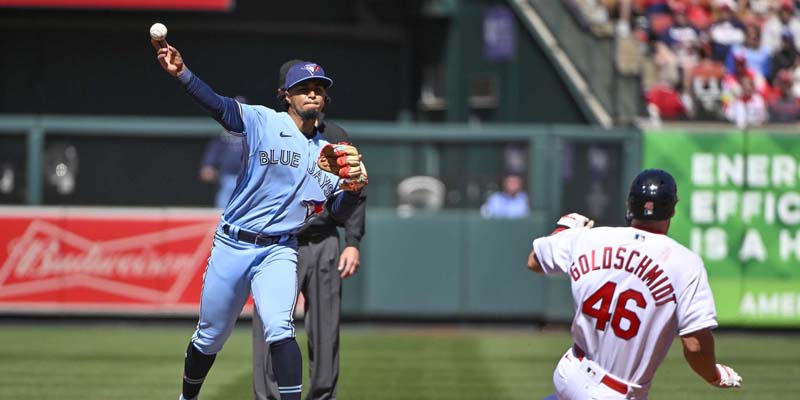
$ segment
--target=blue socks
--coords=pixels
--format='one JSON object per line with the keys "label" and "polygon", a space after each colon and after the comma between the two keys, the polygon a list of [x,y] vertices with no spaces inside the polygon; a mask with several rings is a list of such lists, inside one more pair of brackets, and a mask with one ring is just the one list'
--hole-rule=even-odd
{"label": "blue socks", "polygon": [[206,355],[202,353],[190,342],[185,355],[185,362],[182,393],[184,398],[189,399],[193,399],[197,397],[203,382],[207,374],[214,362],[216,354],[210,355]]}
{"label": "blue socks", "polygon": [[[299,346],[293,337],[269,344],[273,365],[273,369],[279,388],[281,400],[301,400],[302,380],[302,358]],[[185,399],[194,399],[199,393],[204,380],[214,362],[216,355],[206,355],[202,353],[190,342],[186,351],[182,394]]]}
{"label": "blue socks", "polygon": [[288,338],[269,344],[273,366],[273,370],[278,384],[281,400],[301,400],[302,378],[302,358],[299,346],[294,338]]}

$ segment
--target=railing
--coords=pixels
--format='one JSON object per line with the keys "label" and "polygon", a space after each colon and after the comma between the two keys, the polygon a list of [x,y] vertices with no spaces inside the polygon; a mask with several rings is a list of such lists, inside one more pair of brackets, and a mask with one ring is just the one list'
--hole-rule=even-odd
{"label": "railing", "polygon": [[[580,80],[584,80],[589,89],[616,124],[627,124],[633,121],[638,111],[638,101],[641,97],[638,77],[621,76],[616,70],[614,64],[615,46],[614,39],[598,37],[582,28],[579,22],[568,11],[562,1],[544,0],[513,0],[511,4],[526,3],[531,5],[544,23],[560,48],[580,75]],[[556,67],[563,69],[566,67],[555,62]],[[566,73],[565,79],[575,81],[574,77],[570,78]],[[529,29],[535,35],[529,24]]]}
{"label": "railing", "polygon": [[[471,169],[481,174],[481,178],[498,177],[503,171],[502,147],[496,147],[492,150],[486,146],[514,143],[527,151],[527,185],[530,189],[532,207],[557,215],[562,193],[558,184],[558,167],[562,162],[562,148],[566,141],[612,143],[623,148],[620,161],[621,181],[627,181],[639,166],[639,132],[632,129],[605,130],[597,127],[558,125],[505,124],[468,125],[464,124],[396,123],[358,121],[339,121],[359,145],[365,146],[364,152],[370,163],[371,180],[379,183],[382,177],[389,181],[401,179],[409,175],[464,175]],[[220,134],[220,127],[210,118],[61,116],[8,115],[0,117],[0,136],[12,136],[25,141],[25,203],[30,205],[51,204],[58,200],[44,201],[44,153],[48,138],[96,140],[102,139],[125,138],[145,140],[158,145],[160,138],[174,142],[179,138],[185,138],[189,141],[211,137]],[[469,154],[457,166],[446,151],[459,145],[469,145]],[[141,155],[149,163],[159,162],[156,148],[151,153]],[[95,170],[96,166],[82,165],[82,174],[101,173]],[[124,153],[127,149],[108,146],[103,151]],[[134,168],[126,165],[104,165],[103,169]],[[386,187],[384,197],[394,197],[394,187]],[[369,149],[373,149],[382,156],[370,158]],[[187,183],[195,180],[193,176],[186,176]],[[385,153],[398,158],[384,157]],[[171,173],[167,170],[163,170],[164,176]],[[89,202],[93,205],[110,205]],[[166,159],[165,168],[171,164]],[[102,142],[94,148],[102,148]]]}

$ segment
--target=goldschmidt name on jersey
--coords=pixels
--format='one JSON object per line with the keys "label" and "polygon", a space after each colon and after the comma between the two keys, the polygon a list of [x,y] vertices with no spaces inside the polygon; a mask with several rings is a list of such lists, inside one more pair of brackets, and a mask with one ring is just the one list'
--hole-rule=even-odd
{"label": "goldschmidt name on jersey", "polygon": [[626,271],[638,277],[642,282],[646,284],[654,300],[657,307],[670,302],[676,303],[676,297],[673,286],[666,275],[662,277],[664,272],[652,258],[635,250],[629,250],[623,246],[616,247],[608,246],[601,249],[593,249],[577,257],[570,267],[569,273],[573,281],[577,282],[582,277],[593,272],[613,269]]}

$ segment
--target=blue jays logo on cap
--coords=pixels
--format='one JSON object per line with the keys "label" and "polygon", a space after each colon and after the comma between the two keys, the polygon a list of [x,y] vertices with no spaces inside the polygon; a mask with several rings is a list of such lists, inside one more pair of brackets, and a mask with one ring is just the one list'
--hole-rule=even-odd
{"label": "blue jays logo on cap", "polygon": [[333,83],[332,79],[326,76],[322,67],[315,63],[309,62],[300,62],[290,67],[286,74],[286,80],[283,89],[288,89],[301,82],[312,79],[322,80],[325,87],[330,87]]}
{"label": "blue jays logo on cap", "polygon": [[321,69],[318,65],[314,64],[307,64],[302,67],[302,68],[307,71],[312,75],[313,75]]}

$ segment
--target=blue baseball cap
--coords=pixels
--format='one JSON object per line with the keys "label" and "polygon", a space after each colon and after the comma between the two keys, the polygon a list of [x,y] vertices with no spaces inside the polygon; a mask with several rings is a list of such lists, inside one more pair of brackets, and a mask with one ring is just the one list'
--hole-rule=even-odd
{"label": "blue baseball cap", "polygon": [[287,70],[285,80],[281,89],[287,90],[292,87],[301,82],[312,79],[318,79],[323,81],[326,88],[332,86],[333,80],[326,76],[322,67],[315,63],[306,61],[302,61],[293,65]]}

